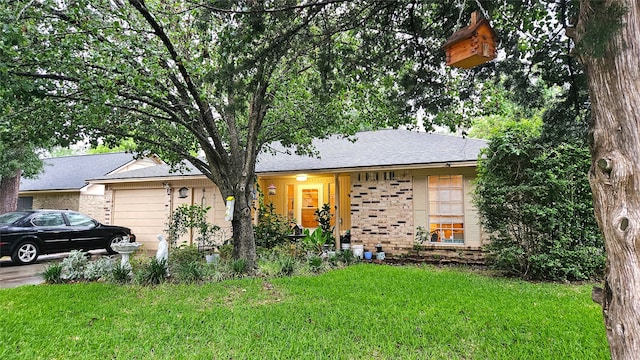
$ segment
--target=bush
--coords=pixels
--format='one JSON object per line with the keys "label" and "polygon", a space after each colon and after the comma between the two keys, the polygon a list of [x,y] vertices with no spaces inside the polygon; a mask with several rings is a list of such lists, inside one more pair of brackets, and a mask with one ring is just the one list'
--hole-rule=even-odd
{"label": "bush", "polygon": [[296,268],[296,259],[290,256],[285,256],[281,258],[280,258],[278,262],[280,266],[280,274],[283,276],[292,276]]}
{"label": "bush", "polygon": [[247,271],[247,263],[245,259],[236,259],[231,262],[231,269],[232,271],[234,276],[240,276],[244,275]]}
{"label": "bush", "polygon": [[49,263],[42,275],[46,283],[51,284],[59,284],[64,282],[62,278],[62,273],[63,265],[60,263]]}
{"label": "bush", "polygon": [[323,266],[324,261],[323,260],[320,256],[314,255],[312,255],[308,257],[307,263],[309,267],[312,272],[317,273],[321,271]]}
{"label": "bush", "polygon": [[338,253],[337,258],[346,265],[349,265],[354,263],[358,260],[357,259],[354,255],[351,249],[345,249]]}
{"label": "bush", "polygon": [[191,263],[196,262],[203,262],[203,254],[198,251],[197,247],[193,246],[188,246],[184,245],[179,247],[171,249],[169,257],[169,263],[172,268]]}
{"label": "bush", "polygon": [[135,277],[137,283],[144,285],[155,285],[163,283],[167,280],[168,276],[167,264],[165,259],[158,260],[153,256],[150,261],[142,264]]}
{"label": "bush", "polygon": [[270,249],[278,245],[287,243],[290,241],[288,236],[291,232],[290,223],[285,216],[276,213],[274,206],[271,202],[266,206],[261,198],[258,219],[258,224],[254,226],[254,234],[256,245]]}
{"label": "bush", "polygon": [[515,125],[503,134],[494,137],[479,162],[475,198],[483,227],[491,237],[487,248],[489,261],[492,266],[509,274],[529,279],[556,280],[585,280],[603,276],[605,258],[603,241],[594,216],[591,192],[587,176],[590,166],[590,155],[586,145],[565,143],[557,144],[542,142],[535,136],[528,136]]}
{"label": "bush", "polygon": [[112,270],[114,260],[110,257],[103,256],[97,260],[88,262],[85,268],[84,278],[88,280],[95,280],[106,279],[110,274]]}
{"label": "bush", "polygon": [[119,262],[118,262],[112,266],[111,272],[108,278],[108,280],[114,283],[119,284],[125,284],[131,281],[131,265],[123,265]]}
{"label": "bush", "polygon": [[222,260],[231,260],[233,256],[233,245],[231,244],[227,244],[225,245],[224,245],[219,248],[219,252]]}
{"label": "bush", "polygon": [[84,279],[85,275],[85,271],[89,260],[87,256],[87,253],[79,250],[71,250],[70,255],[62,260],[62,278],[69,280],[79,280]]}
{"label": "bush", "polygon": [[172,268],[172,275],[178,282],[185,283],[194,283],[202,281],[204,278],[204,264],[199,261],[191,261],[193,262],[183,263],[180,264],[176,267]]}

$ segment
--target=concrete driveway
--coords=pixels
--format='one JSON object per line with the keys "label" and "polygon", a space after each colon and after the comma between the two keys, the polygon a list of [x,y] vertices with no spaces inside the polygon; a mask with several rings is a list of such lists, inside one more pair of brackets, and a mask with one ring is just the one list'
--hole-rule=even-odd
{"label": "concrete driveway", "polygon": [[[44,281],[41,274],[47,267],[49,263],[61,261],[70,253],[61,253],[59,254],[43,255],[39,256],[36,263],[28,265],[17,265],[13,263],[9,257],[4,257],[0,258],[0,288],[11,288],[23,285],[38,284],[44,283]],[[89,252],[94,256],[106,255],[106,251],[100,250]]]}

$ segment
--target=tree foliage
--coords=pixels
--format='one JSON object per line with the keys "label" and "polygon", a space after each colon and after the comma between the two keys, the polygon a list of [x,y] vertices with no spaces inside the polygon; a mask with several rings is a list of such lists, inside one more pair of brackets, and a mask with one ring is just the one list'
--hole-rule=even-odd
{"label": "tree foliage", "polygon": [[483,227],[491,237],[487,248],[490,260],[495,267],[511,274],[531,279],[560,280],[584,280],[602,277],[604,268],[604,244],[593,214],[593,203],[587,175],[590,166],[589,151],[587,147],[578,143],[553,144],[543,141],[539,135],[519,123],[513,122],[503,133],[494,136],[479,163],[479,171],[476,190],[476,199]]}
{"label": "tree foliage", "polygon": [[[419,107],[434,113],[457,106],[457,98],[445,95],[452,87],[464,88],[464,81],[454,85],[441,65],[444,54],[438,48],[455,24],[448,14],[456,8],[447,2],[383,1],[324,1],[310,2],[202,1],[99,1],[77,0],[67,2],[14,0],[4,4],[2,10],[21,40],[5,56],[5,73],[14,82],[29,85],[23,114],[72,128],[95,143],[116,144],[131,138],[139,155],[155,153],[179,169],[183,160],[189,161],[219,187],[224,197],[234,196],[234,256],[247,258],[252,266],[256,254],[250,215],[251,192],[257,155],[276,140],[300,153],[313,153],[310,140],[336,133],[351,135],[360,129],[396,126],[409,123]],[[433,120],[453,126],[450,118]],[[28,118],[12,117],[27,124]]]}

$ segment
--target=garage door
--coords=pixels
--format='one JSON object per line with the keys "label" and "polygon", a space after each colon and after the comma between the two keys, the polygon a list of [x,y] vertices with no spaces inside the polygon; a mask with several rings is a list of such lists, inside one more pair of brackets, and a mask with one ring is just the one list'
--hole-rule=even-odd
{"label": "garage door", "polygon": [[112,224],[130,227],[137,238],[137,241],[143,243],[143,249],[156,251],[158,242],[155,236],[163,232],[167,218],[167,213],[166,200],[167,202],[166,190],[161,188],[157,189],[122,189],[114,190],[114,203],[112,217]]}

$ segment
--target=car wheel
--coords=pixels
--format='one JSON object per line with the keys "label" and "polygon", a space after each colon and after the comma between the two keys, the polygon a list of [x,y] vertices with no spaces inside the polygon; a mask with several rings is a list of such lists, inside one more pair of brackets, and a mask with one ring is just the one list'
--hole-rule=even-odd
{"label": "car wheel", "polygon": [[36,243],[32,241],[24,241],[15,249],[11,257],[14,263],[23,264],[28,264],[32,263],[36,261],[39,255],[39,251],[38,247]]}
{"label": "car wheel", "polygon": [[106,251],[110,254],[116,254],[116,251],[113,250],[111,246],[112,244],[121,242],[123,238],[123,235],[114,235],[108,242],[106,247]]}

